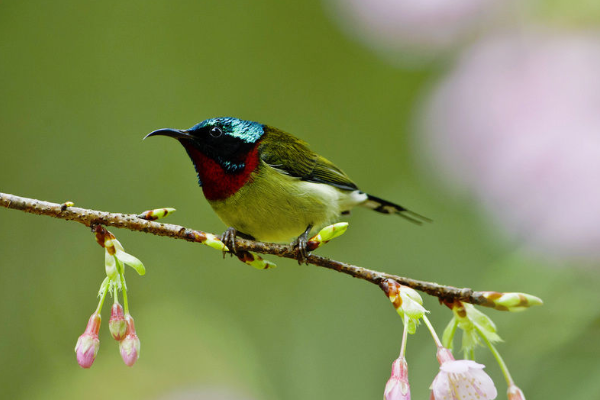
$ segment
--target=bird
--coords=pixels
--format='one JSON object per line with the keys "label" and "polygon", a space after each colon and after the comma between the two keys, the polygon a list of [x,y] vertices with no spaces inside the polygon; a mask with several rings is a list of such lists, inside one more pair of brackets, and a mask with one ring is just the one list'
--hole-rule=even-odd
{"label": "bird", "polygon": [[167,128],[155,130],[144,137],[165,136],[176,139],[183,145],[195,168],[200,186],[206,199],[220,219],[228,226],[221,239],[232,252],[236,252],[235,241],[237,237],[266,242],[286,243],[291,240],[299,262],[305,261],[309,255],[306,245],[311,234],[336,221],[356,206],[361,206],[380,213],[398,215],[415,224],[420,224],[431,220],[404,207],[364,192],[339,168],[327,159],[311,150],[306,142],[273,126],[231,117],[220,117],[207,119],[185,130]]}

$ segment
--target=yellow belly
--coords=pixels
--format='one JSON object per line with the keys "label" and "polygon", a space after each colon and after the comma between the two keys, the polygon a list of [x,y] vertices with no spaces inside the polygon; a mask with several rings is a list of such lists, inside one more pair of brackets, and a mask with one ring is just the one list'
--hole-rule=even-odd
{"label": "yellow belly", "polygon": [[343,191],[329,185],[303,181],[280,173],[264,164],[252,177],[252,181],[244,186],[238,192],[224,200],[210,201],[211,206],[225,224],[253,237],[257,240],[269,242],[287,242],[301,235],[310,224],[315,232],[319,229],[337,220],[342,212],[348,210],[358,203],[354,199],[351,192]]}

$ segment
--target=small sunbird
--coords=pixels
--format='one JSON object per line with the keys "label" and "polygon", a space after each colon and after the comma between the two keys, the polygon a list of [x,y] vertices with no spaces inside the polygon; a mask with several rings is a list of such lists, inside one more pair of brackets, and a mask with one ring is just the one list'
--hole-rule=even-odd
{"label": "small sunbird", "polygon": [[339,168],[328,160],[312,151],[305,142],[288,133],[271,126],[230,117],[206,119],[187,130],[169,129],[159,129],[150,133],[144,138],[161,135],[175,138],[182,144],[194,165],[200,185],[207,200],[221,220],[229,227],[225,232],[222,239],[226,246],[235,251],[235,236],[267,242],[286,242],[292,240],[300,261],[307,257],[306,243],[311,234],[336,221],[356,206],[362,206],[384,214],[396,214],[418,224],[429,219],[399,205],[365,193]]}

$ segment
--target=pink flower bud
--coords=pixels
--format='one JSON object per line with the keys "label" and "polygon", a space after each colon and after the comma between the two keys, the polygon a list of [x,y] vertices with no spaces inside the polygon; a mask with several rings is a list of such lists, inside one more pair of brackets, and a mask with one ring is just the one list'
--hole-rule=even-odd
{"label": "pink flower bud", "polygon": [[444,347],[438,347],[437,353],[436,356],[440,365],[442,365],[447,362],[455,360],[450,350]]}
{"label": "pink flower bud", "polygon": [[140,347],[140,341],[136,334],[133,318],[128,314],[125,316],[125,320],[127,323],[127,332],[125,338],[121,341],[119,346],[121,355],[124,362],[127,366],[133,366],[139,357]]}
{"label": "pink flower bud", "polygon": [[496,399],[497,391],[491,378],[483,371],[484,365],[475,362],[471,360],[455,360],[448,349],[440,347],[437,353],[437,358],[441,365],[440,370],[436,376],[430,388],[432,390],[430,400],[443,399],[486,400]]}
{"label": "pink flower bud", "polygon": [[109,322],[109,329],[113,338],[118,341],[124,340],[127,332],[127,322],[126,322],[122,306],[116,301],[111,308],[111,316]]}
{"label": "pink flower bud", "polygon": [[525,400],[525,397],[523,393],[520,388],[513,384],[508,388],[508,392],[507,392],[509,400]]}
{"label": "pink flower bud", "polygon": [[408,378],[408,370],[407,363],[404,357],[400,357],[393,362],[391,376],[387,382],[384,393],[384,400],[410,400],[410,388]]}
{"label": "pink flower bud", "polygon": [[78,339],[75,349],[78,364],[83,368],[90,368],[95,360],[99,347],[99,343],[98,334],[101,322],[101,318],[99,313],[94,313],[89,319],[86,329],[82,335]]}

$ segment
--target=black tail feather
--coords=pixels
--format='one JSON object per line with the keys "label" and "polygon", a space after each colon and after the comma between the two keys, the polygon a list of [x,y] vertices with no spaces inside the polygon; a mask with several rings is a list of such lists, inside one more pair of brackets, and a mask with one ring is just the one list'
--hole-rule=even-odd
{"label": "black tail feather", "polygon": [[397,204],[392,203],[386,200],[367,194],[367,200],[362,205],[375,211],[386,214],[396,214],[411,222],[416,224],[421,225],[425,222],[432,222],[432,220],[426,217]]}

